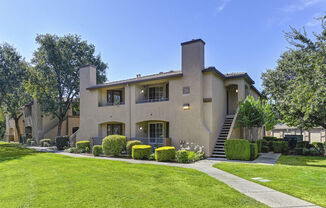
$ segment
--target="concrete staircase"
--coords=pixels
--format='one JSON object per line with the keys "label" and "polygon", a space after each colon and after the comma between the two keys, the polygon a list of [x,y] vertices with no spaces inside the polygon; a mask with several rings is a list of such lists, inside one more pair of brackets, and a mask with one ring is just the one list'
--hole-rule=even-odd
{"label": "concrete staircase", "polygon": [[211,156],[211,158],[226,158],[224,146],[232,124],[234,117],[234,115],[227,115],[220,133],[217,139],[213,152]]}

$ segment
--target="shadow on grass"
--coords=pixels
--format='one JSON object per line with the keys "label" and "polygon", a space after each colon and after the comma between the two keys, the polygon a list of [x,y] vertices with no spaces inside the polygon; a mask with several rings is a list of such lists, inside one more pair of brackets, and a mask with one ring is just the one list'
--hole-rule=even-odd
{"label": "shadow on grass", "polygon": [[43,152],[38,152],[34,150],[26,148],[19,144],[4,143],[0,143],[0,163],[5,161],[17,159],[30,155],[36,154],[40,154]]}
{"label": "shadow on grass", "polygon": [[296,166],[302,166],[319,167],[326,168],[326,157],[312,156],[283,156],[278,160],[277,164],[283,165]]}

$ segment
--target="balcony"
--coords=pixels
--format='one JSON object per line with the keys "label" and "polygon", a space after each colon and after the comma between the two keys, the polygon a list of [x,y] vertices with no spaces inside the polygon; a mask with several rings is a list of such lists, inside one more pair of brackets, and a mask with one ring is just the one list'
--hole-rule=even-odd
{"label": "balcony", "polygon": [[148,103],[159,102],[168,101],[169,99],[169,83],[165,83],[160,83],[153,85],[146,85],[138,86],[136,90],[136,104],[143,103]]}
{"label": "balcony", "polygon": [[150,145],[154,147],[167,146],[171,146],[171,138],[163,138],[147,137],[136,137],[128,139],[128,141],[134,140],[138,140],[142,142],[142,143],[146,145]]}

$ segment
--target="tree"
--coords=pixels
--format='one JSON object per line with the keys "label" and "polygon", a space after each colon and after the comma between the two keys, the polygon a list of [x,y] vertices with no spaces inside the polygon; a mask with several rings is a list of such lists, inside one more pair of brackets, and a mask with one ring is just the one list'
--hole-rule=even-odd
{"label": "tree", "polygon": [[280,115],[280,120],[290,126],[295,126],[306,129],[319,126],[326,128],[326,30],[325,17],[320,19],[322,24],[322,32],[319,34],[313,33],[314,39],[309,38],[305,31],[301,32],[291,27],[291,32],[286,33],[286,37],[292,47],[282,54],[277,63],[277,67],[273,70],[269,69],[262,76],[264,92],[267,96],[275,105],[275,112]]}
{"label": "tree", "polygon": [[2,140],[5,133],[6,125],[6,121],[4,112],[2,107],[0,105],[0,140]]}
{"label": "tree", "polygon": [[79,68],[86,64],[94,64],[97,68],[97,82],[100,83],[106,81],[105,71],[107,67],[107,64],[103,63],[100,55],[95,56],[95,46],[84,41],[77,35],[66,35],[62,37],[56,35],[47,34],[43,35],[39,35],[35,38],[39,46],[35,52],[32,61],[33,67],[30,72],[30,79],[27,89],[32,92],[38,103],[40,103],[41,109],[45,114],[49,114],[53,117],[58,119],[58,130],[57,135],[61,136],[61,127],[71,103],[79,96]]}
{"label": "tree", "polygon": [[8,44],[0,45],[0,97],[1,103],[5,108],[5,110],[11,118],[15,120],[15,125],[19,140],[22,144],[22,139],[20,130],[19,125],[19,119],[22,115],[22,107],[30,101],[30,96],[26,91],[24,87],[26,82],[28,65],[24,60],[13,47]]}
{"label": "tree", "polygon": [[266,126],[266,130],[269,130],[273,128],[277,123],[277,118],[274,113],[272,109],[272,105],[268,104],[268,102],[264,100],[256,99],[252,96],[250,95],[244,100],[239,103],[239,109],[237,118],[236,122],[236,126],[239,127],[248,128],[250,137],[252,138],[252,128],[257,127],[261,127]]}

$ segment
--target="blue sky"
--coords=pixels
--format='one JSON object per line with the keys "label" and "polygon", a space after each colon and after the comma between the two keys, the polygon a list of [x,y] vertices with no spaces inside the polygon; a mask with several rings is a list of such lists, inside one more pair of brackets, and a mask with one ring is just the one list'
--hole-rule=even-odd
{"label": "blue sky", "polygon": [[139,73],[143,75],[172,70],[180,70],[181,64],[181,50],[180,43],[186,41],[197,38],[202,38],[206,43],[206,66],[216,66],[222,73],[246,71],[256,81],[256,85],[260,90],[260,77],[262,72],[269,68],[273,68],[280,54],[289,46],[284,37],[284,32],[289,31],[289,25],[299,28],[305,27],[308,32],[315,31],[320,31],[320,26],[314,18],[323,15],[326,10],[326,0],[184,0],[152,0],[119,0],[114,1],[86,0],[59,0],[55,1],[33,0],[0,0],[0,42],[7,42],[15,46],[21,54],[28,60],[33,56],[33,52],[36,48],[35,39],[36,34],[51,33],[62,35],[69,33],[79,34],[90,43],[95,44],[97,52],[101,54],[103,61],[107,62],[109,67],[107,74],[109,81],[133,77]]}

